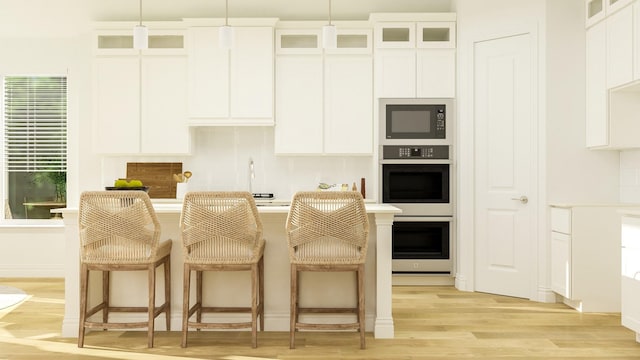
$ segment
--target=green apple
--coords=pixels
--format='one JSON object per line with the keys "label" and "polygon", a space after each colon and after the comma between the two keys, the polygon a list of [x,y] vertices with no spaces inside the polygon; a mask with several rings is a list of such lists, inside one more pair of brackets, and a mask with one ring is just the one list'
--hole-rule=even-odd
{"label": "green apple", "polygon": [[114,187],[119,187],[117,188],[126,187],[128,186],[128,183],[126,179],[117,179],[116,181],[115,179]]}
{"label": "green apple", "polygon": [[143,185],[142,181],[133,179],[135,180],[130,180],[128,184],[129,187],[143,187]]}

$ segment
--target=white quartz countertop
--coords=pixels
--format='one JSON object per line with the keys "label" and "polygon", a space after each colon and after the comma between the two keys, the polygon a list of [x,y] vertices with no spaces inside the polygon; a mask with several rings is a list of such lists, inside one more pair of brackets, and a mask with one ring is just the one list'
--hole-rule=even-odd
{"label": "white quartz countertop", "polygon": [[640,209],[640,203],[549,203],[548,205],[551,207],[563,208],[586,207],[617,207],[623,209],[635,208]]}
{"label": "white quartz countertop", "polygon": [[[289,212],[289,203],[257,203],[258,212],[262,214],[285,214]],[[388,204],[374,203],[365,203],[367,213],[378,214],[386,213],[387,214],[400,214],[402,210],[394,206]],[[182,209],[182,203],[178,202],[154,202],[153,204],[155,212],[162,214],[180,213]],[[63,214],[70,213],[77,213],[78,209],[79,208],[72,207],[68,208],[55,209],[55,211]]]}

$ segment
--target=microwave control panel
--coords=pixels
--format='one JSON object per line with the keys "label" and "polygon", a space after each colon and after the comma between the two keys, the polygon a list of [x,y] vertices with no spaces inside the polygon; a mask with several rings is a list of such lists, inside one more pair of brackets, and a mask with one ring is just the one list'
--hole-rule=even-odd
{"label": "microwave control panel", "polygon": [[385,145],[383,148],[383,159],[414,159],[418,160],[431,159],[449,159],[449,145],[424,145],[416,146],[406,145],[408,146],[400,145],[399,146],[393,145]]}
{"label": "microwave control panel", "polygon": [[436,118],[436,132],[440,134],[445,132],[445,109],[440,107],[437,111]]}

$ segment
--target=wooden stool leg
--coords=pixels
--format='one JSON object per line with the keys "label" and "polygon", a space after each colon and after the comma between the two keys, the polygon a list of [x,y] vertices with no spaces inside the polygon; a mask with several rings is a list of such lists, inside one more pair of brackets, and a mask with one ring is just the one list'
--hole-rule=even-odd
{"label": "wooden stool leg", "polygon": [[359,264],[357,272],[357,278],[358,286],[357,284],[358,304],[358,317],[359,323],[360,341],[360,345],[361,349],[365,349],[365,306],[364,283],[364,264]]}
{"label": "wooden stool leg", "polygon": [[[202,298],[203,276],[203,271],[197,270],[196,273],[196,305],[197,307],[196,320],[199,323],[203,322],[202,321]],[[200,328],[197,328],[198,331],[200,331]]]}
{"label": "wooden stool leg", "polygon": [[164,292],[166,308],[165,307],[166,325],[166,331],[171,331],[171,275],[170,260],[170,256],[167,256],[164,261],[164,286],[165,292]]}
{"label": "wooden stool leg", "polygon": [[148,347],[151,348],[153,347],[154,338],[155,300],[155,291],[156,269],[155,264],[151,264],[148,268]]}
{"label": "wooden stool leg", "polygon": [[264,332],[264,259],[262,256],[259,261],[259,269],[258,267],[259,275],[259,302],[260,330]]}
{"label": "wooden stool leg", "polygon": [[[111,271],[102,271],[102,300],[104,307],[102,312],[103,318],[103,323],[108,323],[108,319],[110,306],[110,299],[109,301],[110,293],[110,277]],[[103,330],[105,331],[108,329],[104,328]]]}
{"label": "wooden stool leg", "polygon": [[84,344],[85,329],[85,325],[87,308],[88,284],[89,272],[88,268],[86,264],[82,264],[80,272],[80,311],[79,326],[78,347],[82,348]]}
{"label": "wooden stool leg", "polygon": [[252,335],[252,348],[257,348],[257,330],[258,316],[258,312],[259,274],[258,264],[253,264],[251,267],[251,309],[252,323],[251,327]]}
{"label": "wooden stool leg", "polygon": [[189,264],[185,263],[183,273],[183,300],[182,323],[182,340],[181,344],[182,348],[187,347],[188,323],[189,311],[190,286],[191,270]]}
{"label": "wooden stool leg", "polygon": [[295,335],[297,318],[298,308],[298,292],[297,267],[295,264],[291,264],[291,274],[290,285],[291,291],[290,298],[291,296],[290,311],[290,349],[295,349]]}

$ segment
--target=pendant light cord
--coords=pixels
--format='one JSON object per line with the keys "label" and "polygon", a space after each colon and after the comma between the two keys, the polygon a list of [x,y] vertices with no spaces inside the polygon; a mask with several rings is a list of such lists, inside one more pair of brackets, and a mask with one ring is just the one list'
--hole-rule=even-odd
{"label": "pendant light cord", "polygon": [[228,26],[228,0],[226,0],[225,7],[225,26]]}
{"label": "pendant light cord", "polygon": [[139,0],[139,26],[142,26],[142,0]]}
{"label": "pendant light cord", "polygon": [[330,0],[329,1],[329,25],[331,25],[331,16],[332,10],[331,5],[332,1]]}

